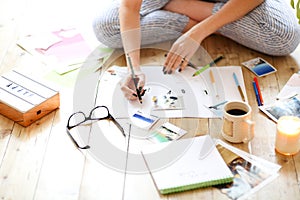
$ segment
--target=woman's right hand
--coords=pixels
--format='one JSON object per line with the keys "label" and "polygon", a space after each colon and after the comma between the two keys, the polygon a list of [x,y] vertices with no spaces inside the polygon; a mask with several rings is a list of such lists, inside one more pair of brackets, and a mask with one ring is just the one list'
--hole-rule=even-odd
{"label": "woman's right hand", "polygon": [[[121,90],[126,98],[129,100],[134,101],[138,99],[138,95],[136,89],[134,81],[132,78],[132,74],[129,72],[124,78],[121,82]],[[145,74],[140,71],[140,72],[135,71],[135,80],[137,83],[137,88],[142,96],[144,93],[145,78]]]}

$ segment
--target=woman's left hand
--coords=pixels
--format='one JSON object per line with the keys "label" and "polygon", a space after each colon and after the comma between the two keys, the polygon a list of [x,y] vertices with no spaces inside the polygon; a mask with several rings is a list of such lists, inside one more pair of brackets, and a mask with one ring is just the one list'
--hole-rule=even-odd
{"label": "woman's left hand", "polygon": [[201,44],[197,42],[197,41],[190,37],[186,34],[184,34],[175,41],[170,50],[167,56],[164,66],[163,72],[166,74],[166,73],[170,74],[174,72],[178,67],[180,67],[179,71],[183,70],[186,66],[187,66],[188,62],[195,53]]}

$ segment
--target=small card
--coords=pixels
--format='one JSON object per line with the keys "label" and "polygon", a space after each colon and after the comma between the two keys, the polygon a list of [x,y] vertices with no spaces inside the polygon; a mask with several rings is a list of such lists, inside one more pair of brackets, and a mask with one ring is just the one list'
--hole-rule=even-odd
{"label": "small card", "polygon": [[157,143],[172,141],[177,139],[181,137],[188,132],[168,122],[166,122],[154,130],[150,135],[150,136],[149,140],[154,142]]}
{"label": "small card", "polygon": [[149,129],[156,123],[159,118],[155,116],[143,113],[139,111],[138,111],[133,114],[131,119],[133,123],[134,124],[139,127],[143,129],[149,130],[147,129]]}
{"label": "small card", "polygon": [[268,116],[274,121],[277,122],[280,117],[283,116],[295,116],[300,117],[300,101],[297,97],[293,97],[291,98],[285,99],[281,99],[276,101],[272,104],[268,105],[260,106],[259,109]]}
{"label": "small card", "polygon": [[260,77],[268,75],[277,71],[272,65],[263,59],[259,57],[243,62],[242,64],[255,74],[256,76]]}
{"label": "small card", "polygon": [[171,94],[168,94],[164,95],[152,96],[152,106],[153,110],[180,110],[184,109],[183,96],[176,96]]}

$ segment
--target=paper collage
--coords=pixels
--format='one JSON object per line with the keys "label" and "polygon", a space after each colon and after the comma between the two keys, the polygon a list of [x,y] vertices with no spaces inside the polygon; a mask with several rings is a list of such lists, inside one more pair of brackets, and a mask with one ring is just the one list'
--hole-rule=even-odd
{"label": "paper collage", "polygon": [[34,34],[25,36],[17,41],[18,45],[39,59],[46,64],[54,67],[59,74],[63,74],[70,71],[78,68],[86,59],[92,51],[91,47],[85,40],[80,32],[75,28],[68,29],[63,29],[51,32],[44,33],[38,34]]}

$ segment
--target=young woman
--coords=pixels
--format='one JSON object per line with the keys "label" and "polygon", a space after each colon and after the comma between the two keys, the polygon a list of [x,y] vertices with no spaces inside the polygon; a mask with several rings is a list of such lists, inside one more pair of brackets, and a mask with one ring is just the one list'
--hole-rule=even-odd
{"label": "young woman", "polygon": [[[204,1],[200,0],[122,0],[118,1],[113,1],[110,7],[98,17],[94,20],[94,29],[96,36],[100,42],[112,48],[124,48],[125,53],[129,56],[135,73],[139,79],[138,88],[142,88],[145,83],[145,75],[140,71],[139,56],[139,50],[142,45],[152,44],[170,40],[177,39],[170,50],[166,59],[164,66],[164,73],[172,73],[180,66],[180,70],[184,69],[190,59],[197,50],[203,40],[208,36],[214,33],[218,33],[235,41],[247,47],[266,54],[278,56],[290,54],[298,45],[300,41],[300,26],[291,7],[286,0],[208,0]],[[121,88],[127,98],[131,100],[136,100],[137,96],[136,91],[133,86],[132,80],[129,75]]]}

